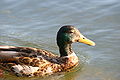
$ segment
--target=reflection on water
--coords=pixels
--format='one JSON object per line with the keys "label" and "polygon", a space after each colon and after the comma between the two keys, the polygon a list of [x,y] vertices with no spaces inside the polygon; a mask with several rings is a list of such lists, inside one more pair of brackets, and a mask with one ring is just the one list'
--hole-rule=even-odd
{"label": "reflection on water", "polygon": [[[73,0],[58,0],[60,1],[54,0],[50,1],[50,0],[18,0],[1,0],[0,5],[0,45],[6,45],[34,47],[39,48],[45,49],[59,55],[58,52],[58,48],[55,40],[56,34],[58,30],[62,25],[69,24],[74,25],[85,35],[89,38],[96,42],[97,45],[94,47],[90,47],[83,44],[73,44],[73,47],[75,51],[80,59],[81,62],[84,62],[82,69],[76,69],[76,71],[53,76],[42,78],[29,78],[31,80],[35,80],[39,79],[44,80],[50,79],[48,80],[104,80],[119,80],[120,74],[120,57],[119,50],[120,48],[119,43],[120,37],[118,37],[120,33],[120,1],[118,0]],[[16,80],[16,77],[8,74],[6,72],[5,80]],[[17,78],[18,80],[22,79],[24,80],[29,79],[27,78]]]}

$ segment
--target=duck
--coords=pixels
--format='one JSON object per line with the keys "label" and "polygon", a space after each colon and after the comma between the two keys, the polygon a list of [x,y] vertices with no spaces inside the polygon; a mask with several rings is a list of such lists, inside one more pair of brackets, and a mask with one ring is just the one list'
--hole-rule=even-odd
{"label": "duck", "polygon": [[57,43],[57,47],[58,45],[60,55],[56,55],[53,53],[46,50],[36,48],[28,47],[20,47],[12,46],[0,45],[0,68],[4,70],[8,71],[13,74],[17,76],[27,77],[38,76],[42,76],[49,75],[60,72],[65,72],[71,69],[77,65],[79,64],[79,60],[77,56],[73,50],[72,47],[72,43],[78,42],[79,43],[83,43],[91,46],[95,46],[95,42],[91,41],[93,40],[88,39],[80,33],[80,31],[72,25],[65,25],[61,27],[57,33],[57,39],[56,37]]}

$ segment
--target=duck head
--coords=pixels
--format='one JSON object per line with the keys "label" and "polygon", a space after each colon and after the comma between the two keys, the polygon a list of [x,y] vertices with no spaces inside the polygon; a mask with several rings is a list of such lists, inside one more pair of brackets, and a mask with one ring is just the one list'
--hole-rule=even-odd
{"label": "duck head", "polygon": [[78,29],[73,26],[69,25],[68,25],[61,27],[58,32],[57,35],[57,44],[59,48],[61,56],[67,56],[72,53],[73,53],[71,46],[72,43],[77,42],[83,43],[91,46],[95,46],[95,43],[89,39],[88,39],[84,36],[82,35]]}

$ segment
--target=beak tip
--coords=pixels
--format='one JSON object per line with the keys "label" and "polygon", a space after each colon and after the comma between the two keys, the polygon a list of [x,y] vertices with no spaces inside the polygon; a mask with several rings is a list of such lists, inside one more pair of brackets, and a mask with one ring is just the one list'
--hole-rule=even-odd
{"label": "beak tip", "polygon": [[96,44],[94,42],[90,45],[92,46],[95,46]]}
{"label": "beak tip", "polygon": [[97,45],[95,44],[93,45],[91,46],[93,46]]}

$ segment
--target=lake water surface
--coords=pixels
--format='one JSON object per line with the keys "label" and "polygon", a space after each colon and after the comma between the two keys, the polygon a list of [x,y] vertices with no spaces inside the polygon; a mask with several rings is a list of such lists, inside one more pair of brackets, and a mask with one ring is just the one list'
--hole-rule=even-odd
{"label": "lake water surface", "polygon": [[58,30],[61,26],[69,24],[69,25],[73,25],[80,30],[82,34],[96,42],[96,46],[94,47],[93,47],[78,43],[73,44],[73,48],[75,52],[79,58],[82,63],[82,64],[72,71],[67,73],[59,74],[41,78],[40,77],[28,78],[23,78],[14,76],[7,73],[6,74],[1,80],[55,80],[120,80],[120,0],[0,0],[0,45],[4,45],[21,46],[30,47],[41,48],[55,53],[59,55],[58,48],[56,44],[56,34]]}

